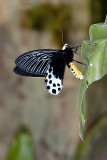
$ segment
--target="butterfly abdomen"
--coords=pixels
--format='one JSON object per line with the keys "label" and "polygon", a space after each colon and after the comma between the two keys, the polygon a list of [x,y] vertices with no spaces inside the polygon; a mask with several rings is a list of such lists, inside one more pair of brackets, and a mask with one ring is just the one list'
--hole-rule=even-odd
{"label": "butterfly abdomen", "polygon": [[83,79],[83,75],[82,74],[72,62],[69,63],[69,64],[71,72],[72,72],[75,77],[81,80]]}

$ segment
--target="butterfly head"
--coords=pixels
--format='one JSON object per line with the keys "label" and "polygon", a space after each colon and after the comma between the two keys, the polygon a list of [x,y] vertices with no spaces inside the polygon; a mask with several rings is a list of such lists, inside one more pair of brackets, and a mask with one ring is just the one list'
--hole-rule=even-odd
{"label": "butterfly head", "polygon": [[67,44],[64,44],[64,47],[63,45],[62,50],[64,50],[68,48],[69,48],[71,47]]}

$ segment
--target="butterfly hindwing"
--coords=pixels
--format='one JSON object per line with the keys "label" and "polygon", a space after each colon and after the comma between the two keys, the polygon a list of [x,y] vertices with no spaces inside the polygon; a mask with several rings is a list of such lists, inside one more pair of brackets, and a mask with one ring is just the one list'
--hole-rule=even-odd
{"label": "butterfly hindwing", "polygon": [[[18,57],[15,62],[16,63],[16,67],[20,69],[22,72],[23,70],[23,77],[24,75],[26,76],[30,76],[37,77],[37,75],[38,75],[45,76],[46,72],[47,71],[52,60],[55,54],[57,54],[61,51],[60,50],[50,49],[44,49],[40,50],[37,50],[28,52]],[[19,70],[18,72],[19,76],[21,72]],[[16,70],[14,67],[14,71]],[[15,72],[16,74],[18,73],[16,72]],[[30,74],[25,74],[28,73]],[[34,75],[35,73],[36,75]]]}
{"label": "butterfly hindwing", "polygon": [[63,88],[62,79],[58,78],[60,77],[56,78],[56,77],[53,73],[53,67],[50,67],[47,71],[45,79],[46,87],[46,88],[49,92],[50,93],[54,95],[57,95]]}
{"label": "butterfly hindwing", "polygon": [[55,56],[53,60],[50,64],[50,66],[46,73],[45,81],[46,85],[46,88],[49,92],[50,93],[54,95],[56,95],[60,93],[63,88],[63,80],[65,68],[66,64],[65,59],[64,60],[62,55],[58,55],[56,56]]}

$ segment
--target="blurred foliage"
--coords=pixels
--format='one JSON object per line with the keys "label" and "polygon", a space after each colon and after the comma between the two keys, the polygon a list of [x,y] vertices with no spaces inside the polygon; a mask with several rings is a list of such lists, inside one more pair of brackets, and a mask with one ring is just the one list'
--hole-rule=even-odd
{"label": "blurred foliage", "polygon": [[87,135],[84,142],[85,143],[81,142],[77,149],[74,160],[102,160],[107,159],[107,115],[104,116],[104,117],[95,124],[94,125],[90,130]]}
{"label": "blurred foliage", "polygon": [[107,0],[93,0],[95,1],[91,0],[90,7],[91,9],[91,13],[92,23],[96,23],[104,21],[105,17],[105,16],[107,13]]}
{"label": "blurred foliage", "polygon": [[44,4],[36,6],[30,10],[26,11],[26,18],[25,27],[29,28],[30,29],[35,29],[39,31],[45,31],[43,30],[51,31],[53,34],[54,39],[56,42],[56,44],[59,44],[59,41],[61,44],[61,34],[60,30],[63,29],[64,31],[64,38],[67,39],[66,34],[67,33],[68,33],[71,28],[72,23],[71,22],[71,15],[72,11],[71,6],[65,5],[55,5],[47,4]]}
{"label": "blurred foliage", "polygon": [[26,129],[22,128],[21,128],[15,136],[10,147],[10,150],[7,157],[7,160],[34,160],[33,155],[33,148],[31,140],[31,137],[29,133]]}
{"label": "blurred foliage", "polygon": [[85,122],[84,111],[84,107],[83,109],[84,104],[85,92],[89,85],[95,81],[101,79],[106,73],[107,75],[107,17],[104,23],[95,24],[91,26],[89,31],[90,35],[90,40],[84,40],[82,46],[82,57],[86,64],[83,69],[84,78],[81,83],[80,91],[79,104],[79,110],[80,128],[80,136],[83,140],[83,126]]}
{"label": "blurred foliage", "polygon": [[[86,106],[87,110],[86,108],[87,113],[86,114],[87,118],[86,127],[85,131],[92,126],[93,126],[93,122],[94,123],[99,119],[105,114],[107,113],[107,104],[106,106],[107,102],[107,75],[105,76],[100,80],[95,82],[88,88],[86,96],[86,100],[87,104]],[[94,94],[94,95],[92,94],[93,92]]]}

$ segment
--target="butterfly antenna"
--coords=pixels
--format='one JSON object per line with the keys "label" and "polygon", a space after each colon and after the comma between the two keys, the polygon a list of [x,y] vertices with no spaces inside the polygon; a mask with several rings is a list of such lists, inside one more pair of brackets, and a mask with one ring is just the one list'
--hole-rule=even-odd
{"label": "butterfly antenna", "polygon": [[64,33],[62,29],[60,30],[62,34],[62,45],[64,45]]}

